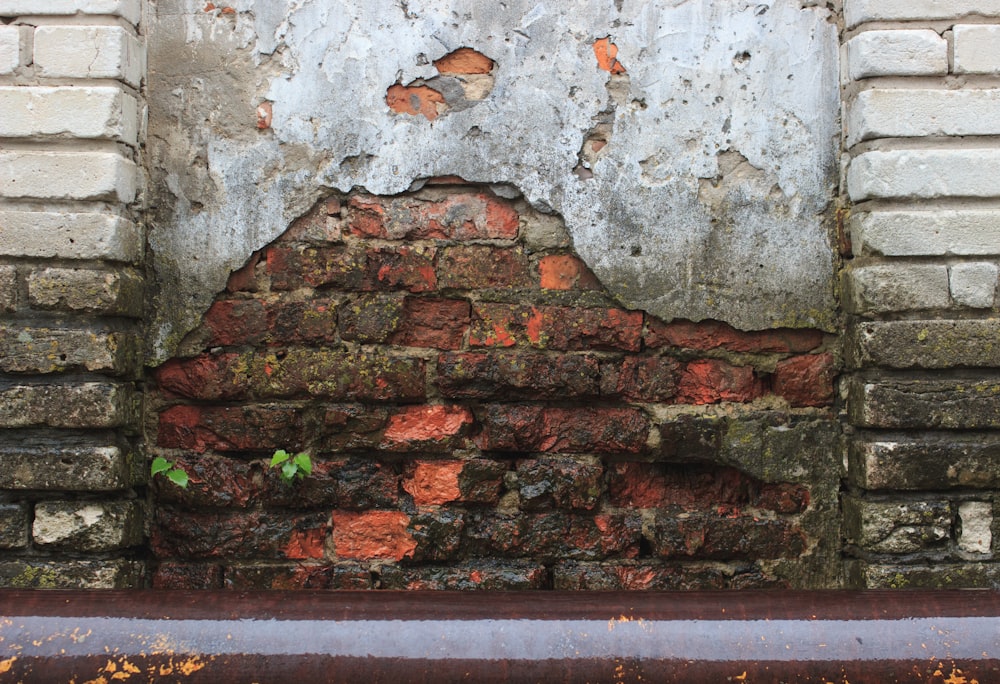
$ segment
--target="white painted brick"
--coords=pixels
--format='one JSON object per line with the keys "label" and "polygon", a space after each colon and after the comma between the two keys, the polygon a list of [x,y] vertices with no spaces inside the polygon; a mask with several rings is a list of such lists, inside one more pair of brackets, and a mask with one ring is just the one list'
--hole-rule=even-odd
{"label": "white painted brick", "polygon": [[851,160],[847,176],[848,193],[854,202],[875,198],[1000,197],[1000,149],[937,149],[924,150],[869,151]]}
{"label": "white painted brick", "polygon": [[10,74],[20,65],[20,30],[18,26],[0,25],[0,75],[5,75]]}
{"label": "white painted brick", "polygon": [[121,27],[111,26],[43,26],[36,29],[34,39],[34,62],[39,76],[55,78],[106,78],[119,79],[137,88],[142,76],[142,63],[139,45],[136,39]]}
{"label": "white painted brick", "polygon": [[0,196],[14,198],[56,199],[67,200],[107,200],[129,203],[134,199],[136,191],[137,171],[135,164],[116,153],[105,152],[0,151]]}
{"label": "white painted brick", "polygon": [[101,15],[109,15],[122,17],[134,24],[138,23],[141,17],[141,0],[0,0],[0,16],[41,15],[69,15],[78,14]]}
{"label": "white painted brick", "polygon": [[844,275],[845,306],[850,313],[866,314],[948,308],[950,304],[948,270],[946,266],[933,264],[878,264],[869,266],[849,268]]}
{"label": "white painted brick", "polygon": [[0,119],[0,137],[23,137],[62,136],[95,139],[112,139],[135,145],[137,141],[138,121],[138,109],[136,99],[115,87],[0,87],[0,110],[5,113]]}
{"label": "white painted brick", "polygon": [[101,259],[137,263],[142,259],[143,242],[139,229],[135,224],[120,217],[96,213],[30,212],[25,211],[0,211],[0,255],[19,257],[82,259]]}
{"label": "white painted brick", "polygon": [[954,55],[954,73],[987,74],[995,74],[1000,73],[1000,25],[956,25],[953,29]]}
{"label": "white painted brick", "polygon": [[934,31],[927,29],[915,30],[876,30],[863,32],[847,42],[848,72],[850,78],[856,80],[874,77],[888,76],[945,75],[948,71],[948,42]]}
{"label": "white painted brick", "polygon": [[845,0],[844,9],[846,24],[850,28],[869,21],[892,21],[930,19],[949,19],[974,14],[986,16],[1000,16],[1000,0]]}
{"label": "white painted brick", "polygon": [[849,146],[865,140],[888,137],[1000,135],[1000,89],[945,90],[929,89],[874,89],[861,92],[848,104],[847,127],[847,142]]}
{"label": "white painted brick", "polygon": [[994,306],[998,277],[998,267],[993,263],[985,262],[954,264],[950,269],[950,288],[952,297],[957,305],[973,308],[990,308]]}
{"label": "white painted brick", "polygon": [[961,533],[958,539],[958,547],[964,551],[972,553],[989,553],[992,546],[992,529],[993,519],[992,502],[983,502],[970,501],[959,503],[958,512],[961,523]]}
{"label": "white painted brick", "polygon": [[865,212],[851,216],[850,225],[852,243],[857,254],[881,254],[887,256],[1000,255],[1000,211],[935,209],[930,211],[881,211]]}

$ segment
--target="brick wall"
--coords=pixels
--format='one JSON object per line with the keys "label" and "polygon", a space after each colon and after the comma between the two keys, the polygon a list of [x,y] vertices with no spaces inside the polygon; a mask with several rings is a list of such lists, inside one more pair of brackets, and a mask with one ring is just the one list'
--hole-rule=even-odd
{"label": "brick wall", "polygon": [[[437,185],[413,195],[386,198],[361,195],[325,200],[235,274],[177,357],[157,369],[149,429],[156,452],[185,467],[192,479],[187,491],[158,480],[152,547],[159,564],[153,586],[260,588],[703,588],[831,585],[839,581],[836,506],[839,472],[838,428],[832,416],[834,361],[829,339],[819,331],[790,329],[745,334],[719,323],[662,322],[640,311],[621,310],[571,251],[560,221],[466,185]],[[266,462],[277,448],[309,451],[316,463],[312,477],[286,486]]]}
{"label": "brick wall", "polygon": [[145,466],[135,450],[139,409],[136,381],[140,372],[138,327],[143,313],[142,236],[130,207],[137,193],[142,100],[139,89],[143,71],[140,0],[0,0],[0,181],[0,551],[0,585],[15,587],[119,587],[143,584],[143,507],[133,488],[142,481]]}
{"label": "brick wall", "polygon": [[1000,566],[992,562],[1000,530],[993,512],[1000,481],[1000,428],[996,301],[1000,244],[1000,153],[994,136],[1000,133],[1000,10],[995,3],[967,1],[848,0],[845,4],[845,130],[850,159],[845,188],[854,206],[850,222],[855,255],[844,275],[844,309],[852,316],[845,340],[845,355],[852,371],[846,382],[853,435],[849,447],[849,489],[843,502],[850,583],[866,587],[997,586]]}

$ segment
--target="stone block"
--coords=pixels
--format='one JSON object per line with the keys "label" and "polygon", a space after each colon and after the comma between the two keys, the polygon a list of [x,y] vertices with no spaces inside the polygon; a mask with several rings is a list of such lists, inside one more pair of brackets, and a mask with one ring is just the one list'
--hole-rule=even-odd
{"label": "stone block", "polygon": [[0,265],[0,313],[10,313],[16,311],[18,300],[18,283],[16,267],[12,265]]}
{"label": "stone block", "polygon": [[883,210],[854,214],[850,220],[850,229],[855,255],[914,256],[974,255],[1000,255],[1000,211],[980,209],[947,209],[935,207],[928,211],[906,210]]}
{"label": "stone block", "polygon": [[116,26],[49,25],[37,27],[34,37],[34,62],[38,75],[47,78],[96,78],[121,80],[133,87],[139,86],[144,70],[141,48],[137,39],[122,27]]}
{"label": "stone block", "polygon": [[15,589],[121,589],[142,588],[145,571],[144,563],[123,559],[104,559],[97,561],[70,561],[54,562],[32,559],[0,562],[0,587]]}
{"label": "stone block", "polygon": [[988,198],[1000,196],[1000,149],[993,148],[871,151],[863,153],[852,160],[847,175],[847,188],[852,201],[859,202],[870,199],[930,199],[952,197]]}
{"label": "stone block", "polygon": [[852,368],[881,367],[900,369],[938,369],[967,366],[978,367],[1000,367],[1000,319],[974,320],[932,320],[872,321],[854,324],[848,327],[845,339],[845,359]]}
{"label": "stone block", "polygon": [[957,305],[972,308],[991,308],[995,305],[998,279],[998,269],[997,264],[986,262],[956,264],[950,267],[950,286],[952,298]]}
{"label": "stone block", "polygon": [[15,87],[0,87],[0,105],[6,114],[0,121],[0,138],[36,138],[53,137],[113,140],[136,146],[139,121],[138,105],[135,98],[114,87]]}
{"label": "stone block", "polygon": [[1000,5],[994,0],[950,0],[946,2],[939,0],[846,0],[844,4],[845,18],[848,29],[866,22],[879,21],[893,21],[950,19],[967,15],[1000,16]]}
{"label": "stone block", "polygon": [[29,302],[33,308],[74,312],[80,312],[133,317],[140,317],[143,309],[144,280],[138,273],[129,269],[113,271],[79,268],[40,268],[32,271],[27,278]]}
{"label": "stone block", "polygon": [[100,200],[130,203],[134,199],[137,188],[137,168],[133,162],[113,152],[10,151],[1,151],[0,156],[0,196],[10,198],[62,200]]}
{"label": "stone block", "polygon": [[909,76],[944,75],[948,73],[948,45],[946,40],[932,29],[871,30],[858,34],[847,42],[848,77],[853,80],[884,76]]}
{"label": "stone block", "polygon": [[954,56],[953,72],[961,74],[1000,74],[1000,25],[955,25],[953,28]]}
{"label": "stone block", "polygon": [[847,145],[852,146],[862,141],[881,138],[948,136],[984,136],[1000,134],[1000,90],[992,89],[944,90],[940,89],[867,89],[859,93],[847,104]]}
{"label": "stone block", "polygon": [[126,489],[133,484],[131,455],[117,446],[93,445],[77,442],[64,442],[41,438],[28,440],[22,437],[0,444],[0,489],[15,490],[74,491],[114,491]]}
{"label": "stone block", "polygon": [[996,379],[886,379],[871,381],[853,377],[849,385],[849,414],[853,424],[862,427],[928,429],[987,429],[1000,428],[1000,380]]}
{"label": "stone block", "polygon": [[0,504],[0,549],[21,549],[27,547],[29,538],[28,533],[29,520],[27,504],[15,503],[17,504]]}
{"label": "stone block", "polygon": [[36,504],[32,533],[34,544],[39,547],[78,552],[112,551],[131,547],[141,543],[143,536],[143,524],[141,504],[137,501],[97,502],[63,501],[49,501]]}
{"label": "stone block", "polygon": [[932,565],[886,565],[857,561],[848,566],[848,580],[850,585],[857,588],[880,589],[993,589],[1000,584],[1000,564],[990,563],[974,563],[954,564],[936,563]]}
{"label": "stone block", "polygon": [[108,15],[121,17],[134,24],[138,23],[142,15],[141,0],[46,0],[42,3],[35,0],[0,0],[0,16],[39,15],[43,16],[54,15],[74,15],[78,14],[95,15]]}
{"label": "stone block", "polygon": [[10,373],[53,373],[71,370],[82,370],[118,375],[133,374],[140,367],[139,338],[133,334],[121,332],[58,329],[8,326],[0,329],[0,370]]}
{"label": "stone block", "polygon": [[851,267],[843,273],[844,307],[848,312],[865,315],[917,310],[947,309],[951,304],[948,271],[947,266],[935,264],[899,264],[894,263]]}
{"label": "stone block", "polygon": [[81,428],[124,428],[133,427],[137,424],[138,402],[132,385],[106,382],[83,382],[75,384],[17,384],[0,387],[0,428],[50,427]]}
{"label": "stone block", "polygon": [[20,64],[20,29],[18,26],[0,25],[0,75],[10,75]]}
{"label": "stone block", "polygon": [[133,263],[139,263],[143,256],[143,240],[137,224],[120,217],[99,213],[8,211],[0,211],[0,255],[22,257],[80,259],[97,259]]}
{"label": "stone block", "polygon": [[967,501],[958,504],[958,514],[961,526],[957,541],[959,549],[968,553],[987,554],[991,552],[992,544],[992,528],[994,523],[993,504],[988,501]]}
{"label": "stone block", "polygon": [[845,495],[843,503],[846,543],[858,546],[868,552],[901,554],[940,549],[950,539],[952,511],[948,501],[924,501],[898,502],[869,501]]}
{"label": "stone block", "polygon": [[892,435],[864,436],[851,442],[849,452],[850,482],[856,486],[871,490],[917,490],[963,488],[986,489],[1000,488],[1000,437],[990,433],[949,433],[925,434],[918,439],[907,435]]}

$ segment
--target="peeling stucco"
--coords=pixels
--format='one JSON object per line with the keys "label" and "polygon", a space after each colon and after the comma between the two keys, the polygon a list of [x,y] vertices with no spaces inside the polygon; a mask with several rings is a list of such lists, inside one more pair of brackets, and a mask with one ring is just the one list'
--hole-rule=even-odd
{"label": "peeling stucco", "polygon": [[[157,0],[149,23],[149,236],[157,289],[151,359],[166,358],[223,287],[227,276],[330,190],[394,194],[418,187],[424,178],[445,175],[517,189],[536,208],[562,216],[578,253],[619,301],[665,318],[720,319],[747,330],[786,325],[831,328],[834,319],[833,260],[825,220],[835,181],[838,125],[837,27],[829,10],[790,0],[583,0],[571,3],[538,1],[367,0],[333,3],[317,0],[236,0],[230,12],[195,0]],[[464,46],[494,60],[489,82],[463,103],[431,119],[390,110],[387,89],[442,78],[433,62]],[[593,43],[607,37],[621,69],[600,69]]]}

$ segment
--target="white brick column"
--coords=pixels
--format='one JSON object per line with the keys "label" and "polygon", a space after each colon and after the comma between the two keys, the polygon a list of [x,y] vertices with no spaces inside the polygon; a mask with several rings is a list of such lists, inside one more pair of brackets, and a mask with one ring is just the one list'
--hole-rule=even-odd
{"label": "white brick column", "polygon": [[845,0],[844,68],[845,144],[849,165],[843,185],[853,206],[849,226],[854,254],[843,274],[843,306],[850,319],[844,344],[851,373],[844,380],[853,432],[849,452],[849,491],[844,508],[850,583],[866,587],[1000,586],[1000,566],[995,561],[994,507],[1000,485],[1000,340],[997,292],[1000,255],[1000,52],[1000,3],[994,0]]}
{"label": "white brick column", "polygon": [[0,587],[125,587],[142,585],[142,505],[133,488],[144,481],[145,468],[137,447],[143,283],[142,269],[143,241],[135,206],[141,183],[139,151],[143,113],[143,0],[0,0],[0,227]]}

